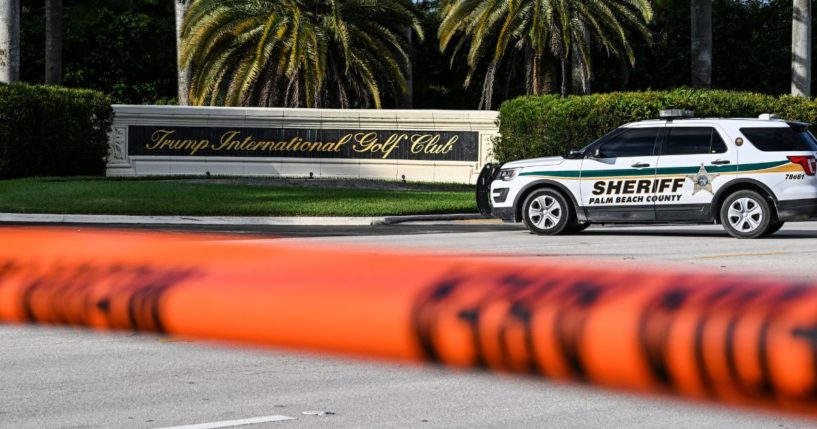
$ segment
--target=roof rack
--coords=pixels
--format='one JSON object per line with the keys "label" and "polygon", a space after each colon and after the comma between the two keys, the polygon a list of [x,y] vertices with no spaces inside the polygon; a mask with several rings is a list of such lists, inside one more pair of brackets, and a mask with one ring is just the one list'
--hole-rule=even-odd
{"label": "roof rack", "polygon": [[686,119],[694,117],[694,113],[692,110],[670,109],[665,110],[660,110],[659,115],[660,119],[668,120],[679,119]]}

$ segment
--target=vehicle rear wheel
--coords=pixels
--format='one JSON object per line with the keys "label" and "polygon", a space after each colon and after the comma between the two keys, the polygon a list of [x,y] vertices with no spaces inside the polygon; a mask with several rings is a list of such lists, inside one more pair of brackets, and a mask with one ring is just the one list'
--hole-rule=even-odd
{"label": "vehicle rear wheel", "polygon": [[783,227],[785,223],[780,221],[776,221],[771,223],[765,232],[764,235],[765,236],[771,235],[777,232]]}
{"label": "vehicle rear wheel", "polygon": [[572,215],[572,209],[563,196],[557,191],[550,189],[541,189],[533,192],[526,199],[523,206],[523,219],[525,224],[532,233],[540,235],[554,235],[562,233],[567,227]]}
{"label": "vehicle rear wheel", "polygon": [[742,190],[729,195],[721,208],[720,214],[721,222],[724,228],[731,236],[742,239],[755,238],[763,236],[769,228],[772,221],[771,211],[768,203],[764,197],[755,191],[747,190]]}

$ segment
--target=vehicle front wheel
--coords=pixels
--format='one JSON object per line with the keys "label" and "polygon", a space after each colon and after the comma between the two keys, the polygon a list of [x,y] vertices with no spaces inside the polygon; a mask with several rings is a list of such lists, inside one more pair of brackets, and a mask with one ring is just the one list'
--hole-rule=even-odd
{"label": "vehicle front wheel", "polygon": [[725,229],[731,236],[742,239],[749,238],[757,238],[763,236],[767,231],[772,221],[770,206],[764,197],[755,191],[747,190],[743,190],[734,193],[727,197],[720,211],[721,222]]}
{"label": "vehicle front wheel", "polygon": [[563,196],[557,191],[550,189],[543,189],[532,192],[525,201],[522,209],[524,222],[531,232],[540,235],[554,235],[562,233],[567,227],[571,217],[571,207]]}

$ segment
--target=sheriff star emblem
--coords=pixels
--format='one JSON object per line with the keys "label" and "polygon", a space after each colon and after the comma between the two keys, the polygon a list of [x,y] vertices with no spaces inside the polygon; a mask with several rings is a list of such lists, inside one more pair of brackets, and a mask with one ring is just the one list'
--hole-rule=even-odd
{"label": "sheriff star emblem", "polygon": [[693,182],[694,186],[693,195],[702,190],[705,190],[713,194],[712,183],[714,178],[719,176],[719,174],[709,174],[702,163],[699,171],[695,174],[685,176]]}

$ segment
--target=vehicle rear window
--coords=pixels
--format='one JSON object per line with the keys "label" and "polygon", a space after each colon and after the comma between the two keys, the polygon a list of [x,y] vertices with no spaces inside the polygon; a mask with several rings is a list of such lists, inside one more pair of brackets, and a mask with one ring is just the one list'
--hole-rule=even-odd
{"label": "vehicle rear window", "polygon": [[662,155],[679,155],[702,154],[723,153],[727,151],[726,145],[716,130],[711,127],[678,127],[668,129],[668,135],[662,146]]}
{"label": "vehicle rear window", "polygon": [[740,128],[743,135],[757,148],[762,151],[817,151],[817,142],[814,137],[809,131],[805,130],[798,132],[790,127],[768,127],[764,128]]}

